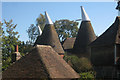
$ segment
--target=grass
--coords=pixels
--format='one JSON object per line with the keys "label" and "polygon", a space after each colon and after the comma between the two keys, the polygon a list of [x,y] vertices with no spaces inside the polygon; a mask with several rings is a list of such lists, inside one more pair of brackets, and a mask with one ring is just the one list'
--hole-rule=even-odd
{"label": "grass", "polygon": [[88,71],[90,72],[83,72],[79,74],[80,76],[80,78],[85,79],[93,80],[95,77],[94,76],[94,72],[92,71]]}

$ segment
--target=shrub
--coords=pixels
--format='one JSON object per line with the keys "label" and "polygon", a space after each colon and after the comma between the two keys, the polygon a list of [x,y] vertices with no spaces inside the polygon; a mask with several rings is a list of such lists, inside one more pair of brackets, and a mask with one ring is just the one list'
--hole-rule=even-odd
{"label": "shrub", "polygon": [[80,73],[80,79],[84,79],[93,80],[95,79],[95,75],[94,77],[95,72],[91,71],[87,72],[84,72]]}
{"label": "shrub", "polygon": [[92,66],[89,60],[90,59],[84,58],[86,57],[79,58],[76,56],[75,55],[69,56],[65,54],[65,57],[64,58],[67,63],[77,72],[79,73],[84,72],[86,72],[92,70]]}

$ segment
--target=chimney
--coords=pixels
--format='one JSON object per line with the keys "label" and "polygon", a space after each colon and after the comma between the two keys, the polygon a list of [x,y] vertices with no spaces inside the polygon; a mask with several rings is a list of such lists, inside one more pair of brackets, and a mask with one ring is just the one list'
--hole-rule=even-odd
{"label": "chimney", "polygon": [[21,57],[21,55],[18,51],[18,45],[16,45],[15,48],[15,52],[11,55],[12,59],[12,63],[15,62],[15,61],[20,59]]}
{"label": "chimney", "polygon": [[64,57],[64,53],[58,53],[61,57],[62,59]]}
{"label": "chimney", "polygon": [[63,55],[59,55],[63,58],[65,56]]}
{"label": "chimney", "polygon": [[16,52],[18,52],[18,45],[16,45]]}

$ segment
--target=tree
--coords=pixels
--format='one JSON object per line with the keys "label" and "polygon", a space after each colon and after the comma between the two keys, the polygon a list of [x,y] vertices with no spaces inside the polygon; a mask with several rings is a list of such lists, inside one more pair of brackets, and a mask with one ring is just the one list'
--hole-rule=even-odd
{"label": "tree", "polygon": [[[0,65],[1,67],[2,66],[1,62],[2,64],[2,40],[3,28],[2,27],[3,23],[0,22]],[[0,73],[2,70],[2,68],[0,67]]]}
{"label": "tree", "polygon": [[78,31],[78,27],[76,26],[78,26],[78,22],[72,21],[65,19],[61,20],[59,20],[55,21],[54,25],[56,30],[58,34],[58,36],[61,42],[65,40],[67,38],[76,37]]}
{"label": "tree", "polygon": [[38,35],[38,31],[37,26],[36,26],[33,24],[31,24],[27,31],[29,39],[29,41],[31,44],[32,45],[35,41]]}
{"label": "tree", "polygon": [[[65,40],[66,38],[71,37],[76,37],[78,31],[78,27],[76,26],[78,26],[78,22],[72,21],[65,19],[61,20],[59,20],[55,21],[54,25],[56,30],[58,34],[58,36],[61,42]],[[30,40],[28,41],[32,43],[30,44],[34,44],[35,41],[38,35],[38,26],[37,28],[38,24],[41,28],[41,30],[43,30],[45,25],[45,20],[46,22],[45,17],[45,16],[41,14],[40,15],[36,20],[36,27],[34,24],[30,24],[32,25],[28,28],[27,32]]]}
{"label": "tree", "polygon": [[16,23],[16,25],[12,24],[12,20],[8,21],[8,23],[5,19],[4,21],[5,22],[0,24],[4,24],[0,27],[2,32],[1,38],[2,36],[2,43],[1,41],[2,47],[2,66],[3,70],[7,68],[10,64],[11,60],[11,55],[14,51],[15,53],[15,45],[17,45],[22,44],[20,43],[22,42],[17,39],[21,36],[17,34],[19,33],[16,31],[15,30],[15,29],[17,25]]}
{"label": "tree", "polygon": [[42,31],[43,31],[45,24],[45,20],[46,22],[45,16],[43,14],[39,14],[41,15],[36,19],[36,24],[40,26]]}
{"label": "tree", "polygon": [[30,26],[27,31],[28,35],[30,40],[29,39],[30,44],[32,44],[33,45],[39,33],[38,28],[38,24],[42,31],[44,29],[45,23],[46,19],[45,21],[45,16],[41,14],[40,15],[36,20],[36,25],[32,24]]}
{"label": "tree", "polygon": [[23,42],[19,40],[18,40],[20,36],[17,31],[15,31],[16,26],[17,28],[17,23],[15,26],[12,22],[12,20],[8,21],[4,20],[2,24],[2,22],[0,22],[0,41],[1,39],[0,44],[0,49],[2,49],[2,70],[5,70],[11,63],[11,56],[13,52],[14,54],[15,50],[15,46],[18,45],[19,47],[19,51],[22,56],[24,56],[27,52],[31,51],[33,47],[29,44],[31,43],[26,42],[26,44]]}
{"label": "tree", "polygon": [[22,56],[26,56],[24,55],[26,54],[32,50],[33,48],[33,47],[27,40],[26,43],[24,41],[20,43],[22,44],[19,45],[19,50]]}

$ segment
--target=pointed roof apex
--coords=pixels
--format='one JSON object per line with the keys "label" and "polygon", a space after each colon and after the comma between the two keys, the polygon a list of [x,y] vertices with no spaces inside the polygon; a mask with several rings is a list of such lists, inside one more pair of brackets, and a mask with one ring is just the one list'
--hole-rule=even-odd
{"label": "pointed roof apex", "polygon": [[82,17],[82,21],[90,21],[90,20],[86,12],[85,13],[85,8],[84,10],[83,6],[81,6],[81,11]]}
{"label": "pointed roof apex", "polygon": [[42,33],[42,31],[39,25],[38,26],[39,32],[39,37]]}
{"label": "pointed roof apex", "polygon": [[47,12],[45,10],[45,12],[46,24],[53,24],[53,23],[49,16]]}

